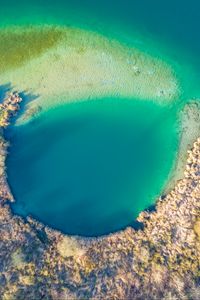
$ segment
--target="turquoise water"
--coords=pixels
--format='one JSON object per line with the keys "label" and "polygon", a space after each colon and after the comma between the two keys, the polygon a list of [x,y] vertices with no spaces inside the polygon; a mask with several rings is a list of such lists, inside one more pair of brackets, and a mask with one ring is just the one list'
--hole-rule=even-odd
{"label": "turquoise water", "polygon": [[87,236],[93,236],[105,234],[121,229],[132,223],[140,211],[150,206],[161,191],[171,169],[177,147],[175,116],[172,112],[154,104],[136,100],[114,99],[104,99],[97,101],[87,101],[82,103],[70,104],[54,109],[42,114],[32,123],[10,128],[8,137],[11,142],[10,154],[7,161],[9,181],[16,200],[12,207],[16,213],[25,216],[30,214],[50,226],[69,234],[77,234]]}
{"label": "turquoise water", "polygon": [[12,146],[7,161],[9,182],[16,200],[12,207],[15,212],[23,216],[32,215],[46,224],[67,233],[94,236],[109,233],[123,228],[132,223],[140,211],[153,204],[165,186],[177,156],[178,145],[177,124],[177,113],[188,100],[200,96],[200,62],[199,58],[200,44],[200,3],[196,0],[189,1],[173,0],[165,2],[160,1],[112,0],[84,0],[58,0],[0,1],[0,25],[25,24],[55,24],[73,26],[100,32],[110,37],[115,37],[125,44],[137,46],[146,52],[152,53],[172,65],[181,83],[181,96],[175,103],[163,108],[152,103],[135,101],[131,103],[123,99],[114,102],[110,99],[95,102],[87,102],[80,104],[72,104],[43,113],[35,120],[25,125],[10,128],[8,134]]}

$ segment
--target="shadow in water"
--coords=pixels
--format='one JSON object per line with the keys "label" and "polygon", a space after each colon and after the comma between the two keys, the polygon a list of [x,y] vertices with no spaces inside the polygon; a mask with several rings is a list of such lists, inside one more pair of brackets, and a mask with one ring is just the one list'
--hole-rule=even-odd
{"label": "shadow in water", "polygon": [[13,118],[12,123],[12,124],[16,124],[15,123],[17,120],[18,119],[24,114],[25,114],[27,108],[27,104],[28,104],[33,101],[37,99],[39,96],[40,95],[36,95],[28,92],[29,91],[23,90],[25,91],[19,91],[19,94],[22,99],[22,101],[20,105],[20,109],[16,116],[16,117]]}
{"label": "shadow in water", "polygon": [[12,86],[11,83],[6,83],[8,84],[0,85],[0,103],[3,101],[7,94],[8,93],[12,90]]}
{"label": "shadow in water", "polygon": [[132,221],[128,226],[129,226],[136,230],[142,230],[144,228],[144,224],[136,220]]}
{"label": "shadow in water", "polygon": [[[136,230],[142,230],[144,229],[144,225],[143,223],[136,220],[135,220],[129,224],[129,226]],[[153,204],[149,206],[145,209],[144,208],[143,212],[152,213],[156,212],[156,207],[157,203]],[[165,200],[166,196],[166,194],[165,196],[164,194],[160,196],[161,201]]]}

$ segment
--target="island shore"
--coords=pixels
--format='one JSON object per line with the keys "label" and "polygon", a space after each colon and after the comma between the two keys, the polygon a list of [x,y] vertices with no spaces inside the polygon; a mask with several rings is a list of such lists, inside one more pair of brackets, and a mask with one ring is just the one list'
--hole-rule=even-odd
{"label": "island shore", "polygon": [[[40,223],[30,217],[25,219],[12,214],[8,201],[11,200],[7,195],[1,194],[0,203],[0,238],[1,244],[0,267],[0,292],[3,300],[12,299],[87,299],[180,299],[199,299],[200,289],[199,282],[200,244],[200,139],[199,137],[188,154],[184,176],[168,194],[158,198],[154,212],[143,211],[137,219],[145,227],[141,230],[135,230],[131,227],[117,233],[98,238],[84,238],[67,236]],[[12,117],[14,111],[18,110],[18,105],[9,110],[3,101],[4,112],[1,116],[0,123],[4,125],[8,121],[7,116]],[[7,145],[2,132],[1,138],[5,150]],[[5,164],[1,178],[6,179]],[[7,154],[4,150],[1,154],[4,162]],[[21,99],[16,96],[7,99]]]}

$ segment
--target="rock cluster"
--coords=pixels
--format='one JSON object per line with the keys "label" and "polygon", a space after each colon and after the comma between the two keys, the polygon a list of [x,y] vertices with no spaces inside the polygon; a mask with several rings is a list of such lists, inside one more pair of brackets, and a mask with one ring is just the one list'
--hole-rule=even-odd
{"label": "rock cluster", "polygon": [[0,201],[4,201],[10,199],[8,200],[13,201],[13,197],[8,186],[6,178],[7,178],[5,170],[6,170],[5,161],[7,153],[7,149],[9,145],[9,143],[4,140],[3,133],[3,129],[5,129],[10,123],[11,118],[15,115],[20,108],[20,104],[22,100],[17,93],[12,93],[8,95],[8,96],[0,105]]}
{"label": "rock cluster", "polygon": [[[183,179],[179,181],[172,191],[158,199],[154,212],[141,212],[137,220],[145,225],[142,230],[136,230],[129,228],[123,231],[100,238],[84,238],[67,236],[49,228],[31,218],[23,219],[12,214],[9,205],[5,201],[8,197],[1,194],[0,209],[0,291],[1,299],[28,299],[32,300],[43,299],[61,300],[69,299],[182,299],[200,300],[200,154],[200,139],[197,139],[189,153]],[[6,156],[6,150],[1,156]],[[6,143],[2,138],[2,143]]]}
{"label": "rock cluster", "polygon": [[20,108],[19,104],[20,104],[22,100],[17,93],[12,93],[2,102],[4,103],[0,104],[0,125],[1,129],[2,127],[4,128],[8,126],[11,118],[19,109]]}

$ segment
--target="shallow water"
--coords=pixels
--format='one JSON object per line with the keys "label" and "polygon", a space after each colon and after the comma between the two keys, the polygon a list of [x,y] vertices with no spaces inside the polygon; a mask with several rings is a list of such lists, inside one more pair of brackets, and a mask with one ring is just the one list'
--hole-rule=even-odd
{"label": "shallow water", "polygon": [[[15,212],[24,216],[30,214],[47,224],[66,233],[94,236],[112,232],[123,228],[132,223],[140,211],[155,203],[155,199],[162,191],[167,182],[177,157],[179,139],[177,113],[187,101],[200,96],[200,62],[199,58],[200,44],[200,3],[196,0],[189,1],[171,0],[164,3],[158,0],[150,1],[115,0],[107,1],[78,0],[38,1],[1,1],[0,26],[27,24],[54,24],[78,27],[105,34],[109,39],[116,38],[126,45],[134,46],[149,54],[153,54],[171,66],[180,84],[181,95],[174,102],[163,107],[150,102],[119,99],[108,99],[97,102],[85,102],[77,104],[68,104],[60,108],[44,111],[33,122],[10,128],[7,134],[12,144],[8,158],[8,179],[16,200],[13,208]],[[57,39],[57,33],[49,44],[48,35],[44,32],[42,48],[39,41],[29,40],[30,47],[34,47],[34,41],[39,48],[23,52],[22,42],[18,42],[22,57],[14,56],[9,66],[0,61],[0,70],[7,67],[11,69],[19,66],[18,59],[22,63],[44,53]],[[14,80],[10,73],[4,84]],[[14,52],[12,48],[4,56]],[[30,77],[28,73],[23,75],[25,79]],[[0,51],[4,51],[1,43]],[[37,89],[30,92],[37,93]]]}
{"label": "shallow water", "polygon": [[88,236],[95,236],[119,230],[132,223],[140,211],[153,203],[156,196],[160,193],[164,183],[170,172],[176,151],[177,145],[176,127],[174,122],[175,116],[172,112],[154,104],[136,100],[114,99],[104,99],[102,100],[71,104],[43,113],[38,119],[25,125],[11,128],[8,137],[11,142],[11,147],[7,162],[9,182],[17,202],[12,206],[15,212],[25,216],[30,214],[49,225],[66,233]]}

